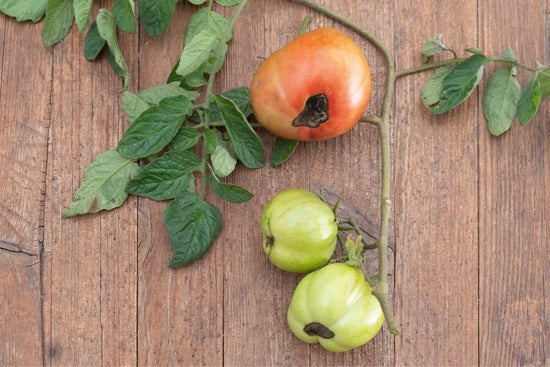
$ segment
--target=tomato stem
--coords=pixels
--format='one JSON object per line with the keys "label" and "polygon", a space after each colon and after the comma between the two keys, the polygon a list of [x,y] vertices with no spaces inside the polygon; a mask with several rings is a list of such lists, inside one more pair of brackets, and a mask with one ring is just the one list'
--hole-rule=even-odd
{"label": "tomato stem", "polygon": [[380,235],[377,242],[378,256],[378,270],[379,278],[377,283],[373,289],[373,293],[379,301],[383,310],[389,330],[392,334],[400,333],[397,328],[389,295],[389,290],[387,277],[388,257],[388,232],[391,203],[390,197],[391,165],[389,119],[396,77],[393,59],[392,55],[383,43],[369,31],[339,14],[311,0],[296,0],[299,2],[337,21],[361,35],[377,48],[383,55],[387,64],[386,87],[383,99],[381,117],[369,116],[363,119],[364,122],[373,123],[379,127],[379,136],[381,147],[382,170],[380,208]]}

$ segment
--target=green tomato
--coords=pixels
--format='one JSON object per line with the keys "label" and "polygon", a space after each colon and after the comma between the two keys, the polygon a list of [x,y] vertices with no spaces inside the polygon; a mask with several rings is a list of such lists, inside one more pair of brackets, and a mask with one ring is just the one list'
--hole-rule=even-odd
{"label": "green tomato", "polygon": [[295,290],[287,315],[288,324],[293,333],[300,339],[308,343],[319,343],[327,350],[337,352],[346,351],[365,344],[377,334],[383,325],[384,317],[380,303],[372,293],[370,286],[359,269],[351,265],[340,263],[333,263],[305,276],[300,282]]}
{"label": "green tomato", "polygon": [[274,265],[284,270],[292,272],[308,272],[316,269],[326,264],[333,254],[336,244],[338,229],[334,213],[329,206],[309,191],[301,189],[287,189],[274,196],[266,205],[261,216],[261,221],[263,236],[263,248],[269,259]]}

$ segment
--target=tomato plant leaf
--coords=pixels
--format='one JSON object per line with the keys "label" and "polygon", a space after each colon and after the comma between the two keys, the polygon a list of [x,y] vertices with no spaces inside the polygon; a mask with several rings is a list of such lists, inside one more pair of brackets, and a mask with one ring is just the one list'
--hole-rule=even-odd
{"label": "tomato plant leaf", "polygon": [[423,62],[427,62],[429,58],[435,55],[444,51],[450,51],[454,53],[449,47],[442,43],[442,34],[437,34],[422,45]]}
{"label": "tomato plant leaf", "polygon": [[216,0],[216,3],[221,6],[234,6],[238,4],[242,0]]}
{"label": "tomato plant leaf", "polygon": [[123,156],[130,158],[139,158],[148,156],[157,153],[165,147],[174,137],[177,133],[184,118],[191,110],[192,106],[191,102],[184,96],[177,96],[173,97],[168,97],[162,100],[159,105],[151,106],[136,119],[125,132],[118,144],[118,149]]}
{"label": "tomato plant leaf", "polygon": [[119,46],[116,35],[116,24],[112,13],[105,9],[100,9],[96,17],[96,21],[99,35],[106,41],[110,51],[116,63],[121,69],[124,80],[124,91],[128,88],[130,80],[130,76],[128,67]]}
{"label": "tomato plant leaf", "polygon": [[437,68],[432,75],[428,80],[422,89],[421,95],[421,99],[424,106],[428,108],[431,106],[436,105],[440,100],[441,95],[443,88],[443,80],[449,73],[452,69],[453,65],[448,65]]}
{"label": "tomato plant leaf", "polygon": [[212,49],[216,47],[219,41],[218,36],[209,29],[205,29],[192,38],[190,42],[186,44],[181,55],[176,73],[183,77],[187,76],[196,70],[207,61]]}
{"label": "tomato plant leaf", "polygon": [[254,195],[244,188],[238,185],[224,183],[219,180],[215,175],[210,175],[208,178],[208,182],[212,190],[217,196],[226,201],[234,203],[242,203],[247,201],[251,199]]}
{"label": "tomato plant leaf", "polygon": [[46,18],[42,32],[42,37],[43,43],[46,48],[51,46],[62,40],[68,33],[74,21],[74,13],[73,2],[70,0],[48,0],[48,4],[46,12]]}
{"label": "tomato plant leaf", "polygon": [[190,182],[193,178],[192,172],[200,170],[202,166],[201,160],[193,153],[188,151],[174,151],[165,153],[163,156],[150,163],[131,180],[125,188],[128,193],[149,198],[158,201],[172,199],[185,192]]}
{"label": "tomato plant leaf", "polygon": [[[233,88],[221,93],[222,96],[230,100],[238,107],[245,117],[250,116],[253,112],[252,106],[250,98],[250,91],[248,87],[243,86],[241,87]],[[220,114],[219,108],[216,103],[211,103],[209,107],[209,114],[211,122],[216,121],[222,121],[222,118]],[[199,121],[198,115],[194,113],[191,118],[195,121]],[[214,102],[214,98],[210,97],[211,102]]]}
{"label": "tomato plant leaf", "polygon": [[539,82],[539,86],[541,94],[541,98],[550,96],[550,68],[548,68],[537,74],[538,75],[537,79]]}
{"label": "tomato plant leaf", "polygon": [[227,176],[233,172],[236,166],[237,160],[225,146],[225,144],[218,144],[214,150],[211,154],[210,158],[212,163],[212,167],[216,176],[222,178]]}
{"label": "tomato plant leaf", "polygon": [[247,168],[259,168],[264,166],[264,149],[262,144],[256,133],[251,127],[243,113],[235,103],[229,99],[221,95],[215,95],[214,99],[220,111],[221,116],[239,159]]}
{"label": "tomato plant leaf", "polygon": [[[229,21],[222,15],[206,7],[204,7],[194,13],[189,21],[186,36],[185,34],[184,44],[186,45],[191,42],[192,39],[201,32],[205,30],[209,30],[216,35],[225,43],[231,39],[233,35],[232,30],[229,26]],[[226,34],[223,32],[229,32]]]}
{"label": "tomato plant leaf", "polygon": [[196,129],[189,127],[181,127],[176,135],[169,144],[170,150],[176,150],[181,151],[188,150],[194,147],[198,142],[200,138],[200,133]]}
{"label": "tomato plant leaf", "polygon": [[444,113],[454,108],[467,99],[477,86],[481,80],[483,75],[484,67],[488,64],[489,60],[483,55],[479,54],[475,54],[453,67],[451,71],[444,77],[442,84],[443,87],[439,103],[435,106],[430,108],[431,112],[437,114]]}
{"label": "tomato plant leaf", "polygon": [[125,113],[129,121],[132,123],[144,112],[152,105],[146,102],[136,94],[126,91],[122,92],[122,106]]}
{"label": "tomato plant leaf", "polygon": [[204,135],[204,139],[205,149],[204,153],[208,155],[209,154],[210,154],[214,151],[218,144],[218,139],[215,133],[212,129],[205,129],[203,133]]}
{"label": "tomato plant leaf", "polygon": [[91,61],[96,59],[106,44],[106,42],[99,34],[96,21],[93,21],[90,25],[85,40],[85,48],[84,52],[86,60]]}
{"label": "tomato plant leaf", "polygon": [[517,118],[521,125],[524,125],[531,120],[538,110],[540,104],[541,98],[541,94],[539,82],[537,73],[535,74],[521,94],[519,101],[517,105]]}
{"label": "tomato plant leaf", "polygon": [[200,5],[206,2],[206,0],[188,0],[189,2],[190,3],[196,5]]}
{"label": "tomato plant leaf", "polygon": [[199,196],[193,193],[186,192],[170,202],[164,213],[164,222],[167,228],[171,243],[175,250],[169,263],[169,267],[176,268],[181,267],[189,264],[196,260],[206,253],[220,233],[222,228],[222,216],[220,210],[215,206],[206,202]]}
{"label": "tomato plant leaf", "polygon": [[518,61],[516,53],[510,48],[503,53],[502,57],[505,59],[512,61]]}
{"label": "tomato plant leaf", "polygon": [[520,97],[521,87],[515,76],[516,70],[513,68],[500,68],[493,73],[486,84],[482,100],[483,113],[488,123],[488,128],[491,134],[497,136],[509,130],[516,114],[517,105]]}
{"label": "tomato plant leaf", "polygon": [[2,0],[0,3],[0,12],[8,16],[15,18],[18,22],[29,21],[29,20],[35,23],[41,20],[45,15],[48,4],[48,0]]}
{"label": "tomato plant leaf", "polygon": [[144,27],[148,35],[154,38],[164,33],[168,28],[172,20],[173,15],[175,11],[175,7],[177,0],[139,0],[138,2],[139,16],[140,20]]}
{"label": "tomato plant leaf", "polygon": [[73,200],[63,215],[64,218],[82,214],[95,213],[101,210],[109,210],[120,206],[126,199],[128,195],[125,189],[127,184],[139,171],[139,165],[133,160],[122,157],[116,149],[111,149],[101,154],[99,154],[86,170],[85,178],[76,192]]}
{"label": "tomato plant leaf", "polygon": [[297,140],[286,139],[278,137],[275,142],[272,153],[270,159],[270,164],[274,169],[289,159],[294,152],[297,146],[298,142]]}
{"label": "tomato plant leaf", "polygon": [[112,12],[115,22],[120,29],[128,33],[136,33],[135,11],[135,7],[134,0],[117,0],[113,5]]}
{"label": "tomato plant leaf", "polygon": [[78,28],[80,33],[83,33],[90,19],[90,15],[92,6],[92,0],[74,0],[73,3],[75,19],[75,22]]}
{"label": "tomato plant leaf", "polygon": [[169,83],[167,84],[163,84],[151,87],[143,90],[138,93],[138,96],[150,105],[154,105],[159,104],[161,100],[167,97],[180,96],[185,96],[188,100],[192,101],[199,97],[200,93],[194,91],[190,91],[182,88],[176,83]]}

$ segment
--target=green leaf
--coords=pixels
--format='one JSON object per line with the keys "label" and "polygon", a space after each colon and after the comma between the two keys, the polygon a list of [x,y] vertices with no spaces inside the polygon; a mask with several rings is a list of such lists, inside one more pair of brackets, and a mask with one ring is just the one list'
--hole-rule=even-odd
{"label": "green leaf", "polygon": [[242,203],[247,201],[251,199],[254,195],[248,191],[244,188],[238,185],[229,184],[219,181],[215,175],[209,175],[208,180],[209,184],[212,190],[217,196],[226,201],[234,203]]}
{"label": "green leaf", "polygon": [[29,21],[29,20],[35,23],[41,20],[47,12],[48,0],[0,0],[0,12],[8,16],[15,18],[18,22]]}
{"label": "green leaf", "polygon": [[191,4],[198,5],[200,5],[206,2],[206,0],[188,0]]}
{"label": "green leaf", "polygon": [[236,166],[237,160],[228,150],[223,143],[222,145],[218,145],[212,153],[210,158],[212,163],[212,167],[217,177],[223,178],[227,176],[233,172]]}
{"label": "green leaf", "polygon": [[171,243],[175,250],[169,265],[170,267],[175,268],[187,265],[198,259],[206,253],[220,233],[222,228],[222,216],[220,210],[215,206],[206,202],[199,196],[193,193],[186,192],[173,200],[167,207],[164,213],[164,222],[167,228]]}
{"label": "green leaf", "polygon": [[126,91],[122,92],[122,106],[129,121],[132,123],[144,112],[151,106],[136,94]]}
{"label": "green leaf", "polygon": [[503,53],[502,57],[505,59],[513,61],[517,61],[518,60],[516,55],[514,51],[510,48]]}
{"label": "green leaf", "polygon": [[216,0],[216,2],[218,5],[225,6],[234,6],[240,3],[241,0]]}
{"label": "green leaf", "polygon": [[146,102],[151,105],[159,104],[161,100],[167,97],[180,96],[185,96],[188,100],[192,101],[199,97],[200,93],[194,91],[190,91],[182,88],[176,83],[169,83],[155,86],[148,88],[139,92],[138,96]]}
{"label": "green leaf", "polygon": [[75,19],[75,23],[76,23],[80,33],[83,33],[90,19],[90,15],[93,1],[91,0],[74,0],[73,3]]}
{"label": "green leaf", "polygon": [[546,69],[539,73],[538,74],[537,80],[539,81],[539,86],[541,94],[541,98],[547,97],[550,96],[550,68],[546,68]]}
{"label": "green leaf", "polygon": [[140,20],[149,36],[156,37],[164,33],[168,29],[175,11],[175,7],[177,0],[139,0],[138,5]]}
{"label": "green leaf", "polygon": [[491,134],[497,136],[507,131],[511,126],[515,116],[518,102],[521,91],[521,86],[514,76],[516,72],[515,68],[502,68],[495,71],[491,76],[486,84],[482,100],[483,113],[488,122],[488,128]]}
{"label": "green leaf", "polygon": [[94,161],[88,167],[86,171],[85,177],[79,188],[76,192],[73,201],[63,215],[64,218],[82,214],[95,213],[101,210],[109,210],[120,206],[126,199],[128,194],[125,190],[127,183],[139,172],[139,166],[134,160],[125,158],[120,155],[116,149],[110,149],[96,157]]}
{"label": "green leaf", "polygon": [[443,80],[443,88],[439,104],[431,108],[431,112],[438,114],[444,113],[454,108],[467,99],[477,86],[482,79],[484,68],[487,64],[489,60],[483,55],[477,54],[471,56],[462,62],[454,66],[452,70],[447,74]]}
{"label": "green leaf", "polygon": [[[233,36],[232,29],[228,30],[229,22],[224,16],[206,7],[204,7],[195,12],[189,21],[187,31],[184,42],[185,45],[189,44],[193,38],[203,31],[208,30],[215,34],[225,43],[229,41]],[[227,30],[229,34],[224,34]]]}
{"label": "green leaf", "polygon": [[[248,87],[243,86],[231,89],[221,93],[222,96],[232,101],[238,108],[243,114],[246,117],[250,116],[253,112],[253,110],[250,98],[250,91]],[[215,104],[210,104],[210,121],[221,121],[222,119],[218,106]],[[211,102],[214,102],[213,98]]]}
{"label": "green leaf", "polygon": [[130,33],[136,33],[135,11],[135,7],[134,0],[117,0],[113,5],[112,12],[115,22],[121,30]]}
{"label": "green leaf", "polygon": [[430,39],[422,45],[423,62],[427,62],[429,58],[435,55],[444,51],[452,51],[451,49],[442,43],[442,34],[437,34]]}
{"label": "green leaf", "polygon": [[274,169],[289,159],[294,152],[296,148],[298,143],[296,140],[286,139],[278,137],[275,142],[272,153],[270,159],[270,164]]}
{"label": "green leaf", "polygon": [[214,99],[220,111],[221,116],[235,149],[237,155],[240,161],[248,168],[259,168],[264,166],[264,148],[256,133],[252,128],[239,108],[233,101],[221,95],[215,95]]}
{"label": "green leaf", "polygon": [[200,133],[196,129],[189,127],[181,127],[176,135],[169,144],[171,150],[183,151],[188,150],[194,147],[198,142],[200,138]]}
{"label": "green leaf", "polygon": [[118,43],[116,35],[116,24],[112,13],[105,9],[100,9],[96,18],[99,35],[107,42],[109,49],[113,56],[116,63],[120,68],[124,77],[124,84],[123,91],[128,88],[130,80],[129,70]]}
{"label": "green leaf", "polygon": [[218,144],[218,140],[216,135],[214,131],[211,129],[205,129],[204,132],[204,138],[205,140],[204,144],[206,145],[205,150],[205,154],[210,154],[214,151]]}
{"label": "green leaf", "polygon": [[529,83],[523,91],[520,96],[519,101],[517,105],[517,118],[521,125],[524,125],[531,120],[538,110],[540,104],[541,98],[541,94],[540,87],[537,73],[531,79]]}
{"label": "green leaf", "polygon": [[181,55],[176,73],[184,77],[190,74],[196,70],[209,59],[208,58],[212,49],[215,48],[219,41],[217,35],[209,29],[205,29],[192,38],[190,42],[186,44]]}
{"label": "green leaf", "polygon": [[46,14],[46,18],[42,32],[42,38],[44,47],[50,47],[63,39],[68,33],[73,23],[74,17],[74,12],[72,0],[49,0]]}
{"label": "green leaf", "polygon": [[148,156],[157,153],[165,147],[174,137],[177,133],[182,122],[187,114],[191,111],[192,105],[190,101],[184,96],[176,96],[174,97],[168,97],[162,100],[159,105],[152,106],[142,113],[130,126],[119,141],[118,148],[122,155],[129,158],[139,158]]}
{"label": "green leaf", "polygon": [[91,61],[96,59],[106,44],[106,42],[99,34],[96,21],[93,21],[90,25],[86,36],[85,43],[85,52],[84,50],[86,60]]}
{"label": "green leaf", "polygon": [[174,198],[185,192],[190,182],[193,178],[192,172],[200,170],[202,165],[201,161],[194,153],[186,151],[179,151],[177,152],[167,152],[161,157],[148,164],[138,175],[128,183],[126,190],[128,193],[145,197],[158,201],[170,199]]}
{"label": "green leaf", "polygon": [[443,80],[449,73],[452,69],[453,65],[446,65],[436,69],[433,74],[428,80],[424,86],[421,93],[421,99],[424,106],[428,108],[436,104],[440,101],[441,94],[443,90]]}

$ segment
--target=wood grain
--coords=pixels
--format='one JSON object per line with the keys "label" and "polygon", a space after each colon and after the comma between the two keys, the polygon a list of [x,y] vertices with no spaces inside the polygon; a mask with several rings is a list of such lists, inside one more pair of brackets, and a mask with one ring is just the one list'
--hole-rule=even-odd
{"label": "wood grain", "polygon": [[[390,246],[391,291],[401,335],[393,337],[385,327],[368,345],[349,352],[335,354],[297,340],[286,326],[286,312],[295,287],[303,275],[286,273],[270,264],[261,249],[260,217],[262,208],[273,195],[286,188],[299,187],[321,192],[330,204],[342,197],[341,215],[355,217],[368,237],[377,238],[379,221],[380,157],[377,127],[361,123],[345,136],[322,142],[299,144],[293,158],[278,168],[247,169],[241,166],[225,181],[243,186],[256,195],[246,204],[225,203],[208,190],[205,198],[223,211],[224,230],[209,251],[195,263],[178,271],[167,267],[172,251],[162,217],[167,203],[132,197],[117,210],[69,219],[60,219],[95,156],[116,145],[128,124],[120,103],[121,79],[115,76],[104,53],[93,64],[83,59],[84,37],[74,28],[63,42],[44,50],[40,39],[41,24],[22,23],[0,16],[0,172],[4,173],[0,190],[0,366],[58,365],[91,366],[113,365],[172,366],[361,366],[550,365],[550,266],[548,240],[550,233],[550,137],[548,100],[544,98],[537,116],[523,128],[516,122],[509,132],[498,138],[489,136],[480,103],[483,87],[455,110],[440,116],[430,115],[420,102],[420,91],[430,72],[398,79],[391,119],[392,175]],[[476,46],[495,56],[512,47],[524,63],[550,62],[548,0],[488,0],[479,2],[318,0],[373,32],[393,53],[397,70],[421,64],[420,45],[436,33],[444,34],[443,41],[463,55],[462,48]],[[374,47],[352,31],[294,1],[280,0],[250,0],[238,19],[225,64],[215,84],[214,93],[248,84],[262,60],[294,38],[305,15],[314,15],[309,29],[330,25],[346,32],[366,53],[373,75],[373,91],[367,114],[379,114],[384,91],[386,64]],[[133,93],[164,82],[182,50],[187,23],[197,6],[178,1],[172,24],[166,33],[152,40],[141,27],[135,36],[119,32],[121,47],[131,70]],[[269,157],[275,138],[263,130],[257,131]],[[114,0],[95,1],[93,11],[112,7]],[[376,252],[369,254],[368,266],[376,273]],[[518,78],[524,87],[530,75],[520,72]],[[232,8],[214,7],[228,17]],[[484,81],[496,66],[489,66]]]}

